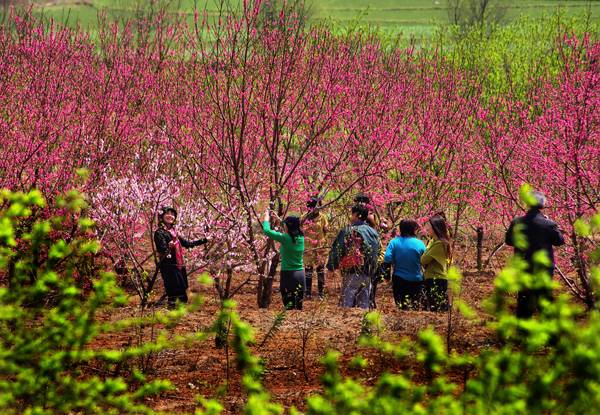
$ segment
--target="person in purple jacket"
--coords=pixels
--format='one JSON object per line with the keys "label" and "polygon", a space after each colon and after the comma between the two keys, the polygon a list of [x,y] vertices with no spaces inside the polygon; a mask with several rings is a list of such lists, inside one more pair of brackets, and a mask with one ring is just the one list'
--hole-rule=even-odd
{"label": "person in purple jacket", "polygon": [[[391,240],[387,247],[384,258],[384,265],[388,269],[393,266],[392,281],[393,293],[395,302],[398,307],[405,310],[410,309],[419,309],[422,301],[423,289],[423,278],[420,259],[426,248],[425,244],[419,239],[416,236],[419,226],[416,221],[409,219],[403,219],[400,224],[400,235]],[[387,279],[389,279],[389,272],[387,272]]]}

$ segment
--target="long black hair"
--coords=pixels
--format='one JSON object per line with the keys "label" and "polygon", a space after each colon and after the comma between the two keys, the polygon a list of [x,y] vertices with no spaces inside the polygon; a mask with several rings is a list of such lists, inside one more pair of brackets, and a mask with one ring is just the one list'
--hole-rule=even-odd
{"label": "long black hair", "polygon": [[429,223],[432,228],[434,233],[439,240],[442,241],[446,249],[447,254],[448,258],[452,258],[450,239],[449,232],[445,216],[442,212],[434,215],[429,218]]}
{"label": "long black hair", "polygon": [[296,238],[300,236],[304,236],[301,227],[301,222],[299,217],[295,216],[288,216],[283,221],[287,227],[287,231],[291,238],[293,243],[296,243]]}

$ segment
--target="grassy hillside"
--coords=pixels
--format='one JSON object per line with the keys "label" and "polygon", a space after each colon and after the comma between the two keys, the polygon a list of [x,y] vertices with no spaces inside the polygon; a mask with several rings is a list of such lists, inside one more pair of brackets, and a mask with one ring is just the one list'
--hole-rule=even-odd
{"label": "grassy hillside", "polygon": [[[446,0],[308,0],[311,7],[311,19],[316,22],[333,23],[343,27],[353,21],[379,26],[382,30],[395,34],[401,33],[407,36],[428,36],[438,24],[448,23],[448,6]],[[34,2],[36,12],[60,21],[66,21],[71,25],[79,24],[87,29],[94,30],[97,23],[97,13],[102,10],[106,10],[110,17],[121,19],[132,15],[139,4],[147,8],[148,0],[43,0]],[[520,15],[538,16],[544,13],[552,13],[559,7],[563,8],[567,15],[582,14],[589,10],[592,19],[600,19],[600,1],[578,0],[569,1],[561,0],[533,0],[511,1],[505,0],[506,12],[504,19],[508,21]],[[172,12],[186,13],[192,18],[195,0],[171,0]],[[213,13],[217,13],[217,2],[213,0],[197,0],[198,5]]]}

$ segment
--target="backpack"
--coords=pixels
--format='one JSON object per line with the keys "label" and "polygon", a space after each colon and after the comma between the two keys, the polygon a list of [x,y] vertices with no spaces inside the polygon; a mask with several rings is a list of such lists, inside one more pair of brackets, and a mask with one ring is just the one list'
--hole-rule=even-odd
{"label": "backpack", "polygon": [[340,263],[340,269],[343,271],[351,270],[363,267],[365,260],[365,256],[363,252],[363,244],[364,240],[361,234],[357,231],[355,227],[351,227],[351,231],[345,238],[346,255],[341,258]]}

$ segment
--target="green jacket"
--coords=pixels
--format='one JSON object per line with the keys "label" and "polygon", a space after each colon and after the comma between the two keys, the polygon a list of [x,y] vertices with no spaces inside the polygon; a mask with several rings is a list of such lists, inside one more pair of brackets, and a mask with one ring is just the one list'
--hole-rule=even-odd
{"label": "green jacket", "polygon": [[292,240],[291,235],[282,233],[272,230],[268,221],[264,221],[263,224],[263,232],[265,235],[281,244],[280,248],[281,270],[284,271],[295,271],[304,269],[303,259],[304,249],[304,237],[302,236],[297,237],[295,243]]}
{"label": "green jacket", "polygon": [[426,250],[421,257],[421,264],[423,265],[424,271],[423,275],[425,279],[431,279],[435,278],[440,279],[447,279],[448,257],[446,247],[442,241],[434,239],[427,246]]}

